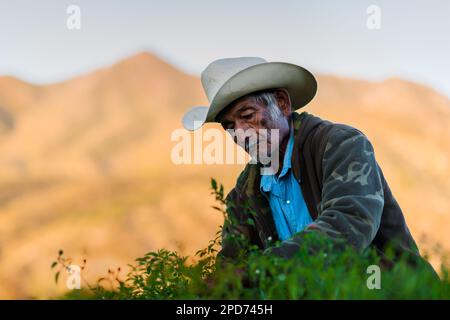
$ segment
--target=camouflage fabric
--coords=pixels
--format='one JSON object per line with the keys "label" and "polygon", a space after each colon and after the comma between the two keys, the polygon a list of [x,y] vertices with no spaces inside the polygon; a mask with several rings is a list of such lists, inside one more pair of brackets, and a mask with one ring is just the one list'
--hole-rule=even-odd
{"label": "camouflage fabric", "polygon": [[292,169],[299,182],[310,213],[314,221],[304,230],[276,246],[273,245],[278,239],[268,200],[259,188],[260,170],[259,164],[248,164],[238,178],[236,185],[227,196],[227,211],[229,219],[225,221],[222,232],[222,249],[218,256],[226,258],[236,257],[238,252],[246,250],[237,239],[246,239],[248,244],[257,246],[266,253],[288,258],[293,255],[301,244],[305,235],[312,232],[317,233],[329,238],[352,246],[358,250],[363,250],[373,245],[382,256],[388,243],[394,246],[396,253],[401,254],[408,252],[415,256],[419,256],[417,247],[408,229],[402,212],[390,189],[376,160],[373,146],[365,135],[357,129],[347,125],[334,123],[321,119],[306,112],[300,114],[293,112],[295,143],[292,159]]}

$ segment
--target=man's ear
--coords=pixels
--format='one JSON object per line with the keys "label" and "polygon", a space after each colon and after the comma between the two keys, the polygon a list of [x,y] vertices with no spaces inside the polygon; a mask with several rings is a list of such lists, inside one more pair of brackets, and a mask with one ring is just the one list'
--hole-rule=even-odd
{"label": "man's ear", "polygon": [[289,93],[286,89],[282,88],[275,90],[275,95],[278,105],[284,116],[289,116],[291,113],[291,102]]}

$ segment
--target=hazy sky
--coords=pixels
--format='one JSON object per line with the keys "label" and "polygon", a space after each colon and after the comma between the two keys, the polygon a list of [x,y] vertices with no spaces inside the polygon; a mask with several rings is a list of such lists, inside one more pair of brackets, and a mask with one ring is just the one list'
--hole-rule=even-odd
{"label": "hazy sky", "polygon": [[[315,72],[334,74],[378,80],[393,76],[400,77],[427,84],[450,96],[450,0],[394,0],[378,1],[372,0],[338,1],[262,0],[258,1],[242,0],[211,1],[191,0],[170,1],[56,0],[16,0],[12,1],[0,0],[0,75],[9,74],[37,83],[55,82],[107,65],[140,51],[152,51],[187,72],[198,74],[213,59],[230,56],[261,56],[271,61],[285,61],[299,64]],[[71,3],[81,8],[81,30],[69,30],[66,26],[67,15],[66,10]],[[381,8],[381,30],[371,30],[367,28],[367,7],[373,4]]]}

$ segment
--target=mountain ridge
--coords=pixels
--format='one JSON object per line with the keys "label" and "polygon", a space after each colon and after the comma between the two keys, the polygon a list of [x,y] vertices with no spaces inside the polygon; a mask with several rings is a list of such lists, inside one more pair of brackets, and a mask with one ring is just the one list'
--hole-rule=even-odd
{"label": "mountain ridge", "polygon": [[[11,77],[0,77],[0,269],[0,297],[48,297],[64,290],[63,285],[55,287],[49,267],[58,250],[62,248],[75,258],[88,255],[88,278],[94,278],[109,268],[119,265],[124,266],[138,255],[163,247],[190,254],[203,247],[215,234],[222,218],[210,208],[215,203],[210,195],[209,182],[211,176],[222,182],[228,191],[232,188],[243,165],[177,165],[171,162],[170,153],[175,142],[171,140],[172,131],[181,128],[181,116],[192,105],[208,105],[199,78],[181,71],[151,53],[136,55],[107,67],[58,83],[36,86]],[[362,130],[373,143],[377,159],[393,192],[402,208],[414,236],[418,239],[423,235],[450,251],[450,237],[445,226],[450,223],[450,103],[448,98],[425,86],[397,79],[376,82],[325,75],[317,75],[319,87],[316,97],[304,110],[325,119],[354,126]],[[217,127],[213,124],[206,124],[205,129]],[[422,250],[428,247],[420,241]]]}

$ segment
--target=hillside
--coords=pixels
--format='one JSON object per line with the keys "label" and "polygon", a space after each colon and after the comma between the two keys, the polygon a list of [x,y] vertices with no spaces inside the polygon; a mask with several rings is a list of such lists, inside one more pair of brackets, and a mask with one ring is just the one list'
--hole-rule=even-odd
{"label": "hillside", "polygon": [[[189,254],[204,246],[217,230],[222,218],[209,207],[213,204],[208,181],[212,175],[230,189],[243,165],[185,166],[172,164],[169,154],[174,143],[170,138],[172,131],[179,127],[182,114],[189,106],[207,103],[199,79],[180,71],[152,54],[142,53],[111,66],[64,82],[42,86],[33,85],[11,77],[0,77],[0,269],[0,298],[27,297],[47,297],[63,290],[63,283],[58,287],[54,285],[50,264],[60,248],[80,262],[83,256],[88,258],[88,277],[94,278],[106,272],[109,267],[124,266],[145,252],[163,247]],[[319,95],[305,110],[326,119],[355,126],[365,132],[374,144],[376,156],[416,238],[420,239],[422,235],[450,250],[450,235],[447,230],[450,219],[450,102],[448,98],[425,86],[398,79],[373,82],[318,75]]]}

